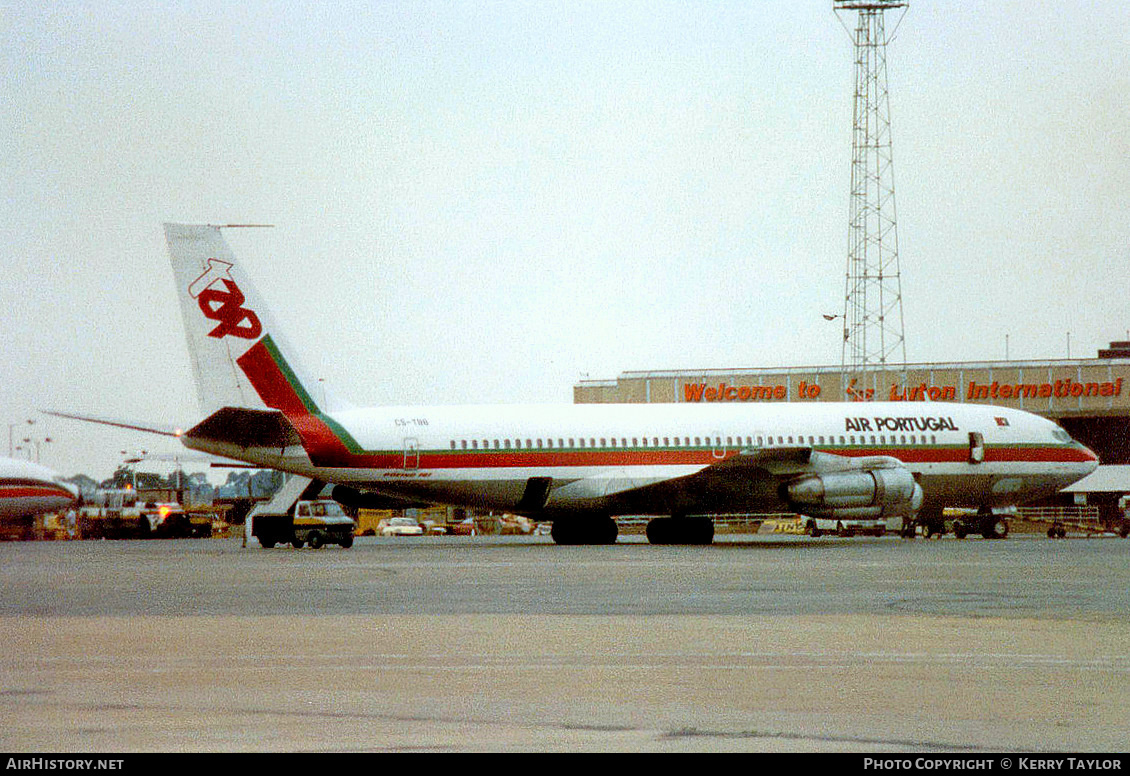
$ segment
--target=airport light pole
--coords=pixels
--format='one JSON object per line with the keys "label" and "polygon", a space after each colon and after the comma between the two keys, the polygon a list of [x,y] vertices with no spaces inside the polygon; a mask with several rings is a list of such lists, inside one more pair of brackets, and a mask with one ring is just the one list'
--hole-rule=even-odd
{"label": "airport light pole", "polygon": [[[13,431],[15,427],[21,425],[21,422],[8,423],[9,435],[9,457],[13,457],[16,448],[14,447],[13,438]],[[31,419],[27,419],[25,422],[29,425],[34,425],[35,420]]]}

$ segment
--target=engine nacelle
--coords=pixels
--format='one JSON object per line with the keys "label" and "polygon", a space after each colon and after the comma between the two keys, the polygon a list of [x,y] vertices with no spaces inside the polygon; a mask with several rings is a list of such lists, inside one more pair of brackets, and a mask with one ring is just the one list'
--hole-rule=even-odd
{"label": "engine nacelle", "polygon": [[784,489],[784,498],[799,512],[810,516],[843,519],[873,519],[914,515],[922,505],[923,493],[910,471],[904,468],[886,468],[860,471],[838,472],[806,476],[788,483]]}

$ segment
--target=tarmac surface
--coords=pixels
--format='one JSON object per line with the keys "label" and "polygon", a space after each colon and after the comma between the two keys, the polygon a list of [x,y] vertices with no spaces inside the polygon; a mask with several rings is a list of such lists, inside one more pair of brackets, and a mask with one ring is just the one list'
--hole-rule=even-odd
{"label": "tarmac surface", "polygon": [[557,547],[546,537],[438,537],[361,539],[350,549],[242,549],[240,539],[7,543],[0,546],[0,749],[12,752],[337,751],[594,751],[1123,752],[1130,735],[1130,540],[1015,536],[1004,541],[811,538],[763,534],[722,536],[710,547],[653,546],[634,536],[607,547]]}

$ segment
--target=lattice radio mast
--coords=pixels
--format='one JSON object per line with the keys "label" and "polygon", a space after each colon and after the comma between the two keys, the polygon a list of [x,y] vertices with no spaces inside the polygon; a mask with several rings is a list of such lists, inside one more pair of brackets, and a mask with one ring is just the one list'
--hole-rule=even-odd
{"label": "lattice radio mast", "polygon": [[855,79],[849,237],[845,292],[842,368],[845,389],[875,389],[873,373],[895,364],[905,365],[906,357],[898,250],[886,54],[888,39],[884,18],[887,9],[908,8],[906,0],[832,0],[838,17],[841,11],[858,11],[858,18],[854,33]]}

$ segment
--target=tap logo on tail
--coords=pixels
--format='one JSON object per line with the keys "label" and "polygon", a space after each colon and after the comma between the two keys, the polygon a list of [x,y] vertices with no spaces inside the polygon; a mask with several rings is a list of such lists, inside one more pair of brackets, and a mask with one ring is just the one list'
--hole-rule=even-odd
{"label": "tap logo on tail", "polygon": [[256,339],[262,332],[262,326],[255,312],[242,306],[245,300],[244,295],[230,275],[231,263],[209,257],[206,270],[189,285],[188,291],[197,302],[200,309],[206,318],[217,321],[218,325],[207,334],[211,337],[223,338],[229,335],[245,339]]}

